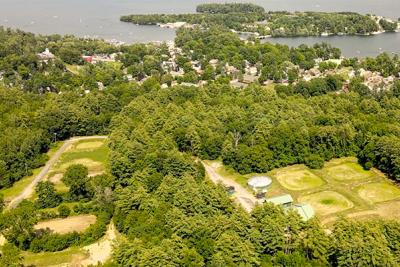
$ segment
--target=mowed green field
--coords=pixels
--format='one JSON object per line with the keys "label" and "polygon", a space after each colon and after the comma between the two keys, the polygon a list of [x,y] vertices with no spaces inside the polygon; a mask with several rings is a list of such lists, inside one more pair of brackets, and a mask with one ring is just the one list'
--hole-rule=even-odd
{"label": "mowed green field", "polygon": [[80,164],[85,165],[88,169],[90,177],[107,172],[108,164],[108,151],[107,140],[99,138],[100,139],[95,139],[81,140],[76,142],[67,150],[63,153],[60,159],[50,171],[45,178],[55,184],[56,189],[60,192],[64,192],[69,189],[62,183],[62,178],[65,171],[68,167],[74,164]]}
{"label": "mowed green field", "polygon": [[[357,159],[353,157],[334,159],[326,163],[322,169],[318,170],[314,170],[310,169],[304,165],[295,165],[283,168],[276,169],[264,174],[272,178],[273,182],[267,194],[267,197],[273,197],[285,194],[291,194],[297,203],[309,203],[314,209],[317,215],[322,222],[327,221],[331,222],[340,216],[355,217],[364,219],[380,217],[392,219],[400,220],[400,213],[394,214],[389,207],[397,207],[400,202],[400,188],[396,185],[383,174],[375,169],[369,170],[365,170],[357,163]],[[246,181],[256,174],[240,175],[230,168],[222,165],[217,170],[222,176],[226,175],[246,186]]]}

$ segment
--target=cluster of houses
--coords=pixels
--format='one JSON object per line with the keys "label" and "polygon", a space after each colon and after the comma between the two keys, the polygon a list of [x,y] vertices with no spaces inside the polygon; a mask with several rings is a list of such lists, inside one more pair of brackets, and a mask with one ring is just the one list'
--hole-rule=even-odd
{"label": "cluster of houses", "polygon": [[109,55],[105,54],[87,55],[82,55],[82,58],[85,62],[93,64],[96,64],[100,62],[115,62],[117,57],[119,53],[114,53]]}
{"label": "cluster of houses", "polygon": [[[245,60],[245,65],[243,71],[227,63],[223,64],[217,59],[210,59],[209,64],[215,69],[222,68],[222,72],[232,77],[230,83],[234,88],[243,88],[259,80],[261,67],[256,64],[254,65]],[[168,50],[168,55],[163,55],[164,59],[161,64],[161,68],[167,73],[171,74],[174,79],[171,85],[176,85],[179,78],[185,75],[184,70],[177,65],[177,57],[183,54],[182,48],[176,47],[173,41],[166,42]],[[383,77],[380,73],[368,71],[361,69],[358,74],[364,78],[364,84],[372,90],[380,90],[388,87],[397,79],[393,76]],[[313,79],[323,77],[330,74],[335,74],[339,71],[333,70],[321,71],[318,65],[322,60],[318,62],[316,66],[308,70],[299,69],[299,78],[305,81],[310,81]],[[120,53],[108,54],[82,55],[82,59],[86,62],[93,64],[101,62],[113,62],[117,61],[117,57]],[[37,55],[41,61],[46,63],[56,57],[47,49]],[[199,61],[193,60],[189,62],[197,75],[201,76],[204,71]],[[348,79],[344,84],[343,91],[347,92],[350,79],[356,75],[355,71],[348,72]],[[197,84],[184,82],[180,84],[188,86],[193,86],[197,87],[206,84],[206,81],[199,81]],[[127,73],[125,75],[129,82],[136,79]],[[268,80],[263,83],[266,85],[274,81]],[[280,82],[287,85],[287,79]],[[336,64],[340,65],[340,60],[337,60]],[[145,78],[137,82],[144,82]],[[162,87],[169,87],[165,83]]]}
{"label": "cluster of houses", "polygon": [[396,78],[393,76],[384,77],[378,72],[367,71],[363,69],[359,70],[360,75],[364,80],[364,84],[371,90],[378,90],[378,91],[388,87],[393,84]]}

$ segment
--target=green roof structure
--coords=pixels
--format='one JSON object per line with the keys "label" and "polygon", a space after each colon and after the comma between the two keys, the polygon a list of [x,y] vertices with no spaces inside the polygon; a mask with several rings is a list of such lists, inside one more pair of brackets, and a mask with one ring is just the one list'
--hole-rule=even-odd
{"label": "green roof structure", "polygon": [[282,206],[286,211],[290,209],[292,209],[296,210],[303,220],[306,221],[310,219],[315,216],[315,212],[311,205],[306,203],[297,204],[293,204],[294,201],[291,195],[288,194],[280,196],[271,198],[265,200],[265,202],[273,203],[275,205]]}
{"label": "green roof structure", "polygon": [[272,203],[276,205],[291,205],[293,203],[293,199],[291,195],[288,194],[284,195],[267,199],[264,201]]}
{"label": "green roof structure", "polygon": [[299,214],[301,216],[304,221],[306,221],[310,219],[315,216],[315,212],[313,208],[312,208],[310,204],[306,204],[302,203],[304,204],[295,204],[293,207]]}

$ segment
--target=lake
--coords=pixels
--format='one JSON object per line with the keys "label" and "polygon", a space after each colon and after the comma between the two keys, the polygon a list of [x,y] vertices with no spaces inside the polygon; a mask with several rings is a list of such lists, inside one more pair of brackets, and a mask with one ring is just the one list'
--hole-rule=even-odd
{"label": "lake", "polygon": [[[218,2],[225,2],[227,1],[199,0],[118,0],[0,0],[0,24],[6,27],[19,28],[26,31],[43,34],[73,34],[79,36],[88,36],[109,39],[117,39],[128,43],[137,42],[159,41],[172,40],[176,34],[173,29],[162,29],[156,26],[137,26],[132,24],[120,22],[119,16],[129,14],[164,13],[180,13],[195,12],[195,6],[201,3]],[[352,11],[366,14],[371,13],[397,19],[400,15],[400,1],[395,0],[258,0],[248,1],[262,6],[267,10],[309,11]],[[344,56],[372,56],[384,51],[391,53],[400,53],[400,34],[384,34],[370,37],[361,37],[357,36],[294,38],[274,38],[269,41],[295,46],[302,43],[311,44],[324,41],[342,49]]]}

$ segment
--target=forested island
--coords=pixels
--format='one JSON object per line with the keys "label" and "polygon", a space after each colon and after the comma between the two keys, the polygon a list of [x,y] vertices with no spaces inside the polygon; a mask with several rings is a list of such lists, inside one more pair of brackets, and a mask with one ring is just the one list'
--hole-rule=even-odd
{"label": "forested island", "polygon": [[132,15],[122,16],[120,21],[128,22],[140,25],[157,25],[169,27],[208,27],[218,25],[222,25],[232,30],[240,32],[253,33],[263,37],[269,36],[274,37],[324,36],[333,35],[367,35],[385,32],[392,32],[398,30],[398,22],[386,18],[370,15],[363,15],[351,12],[328,13],[322,12],[298,12],[292,13],[284,11],[282,12],[266,12],[262,7],[251,4],[202,4],[196,8],[197,13],[191,14],[162,14]]}
{"label": "forested island", "polygon": [[[49,266],[69,254],[71,261],[92,251],[80,252],[88,246],[100,244],[113,228],[116,232],[110,256],[100,263],[104,266],[332,266],[400,266],[400,223],[396,182],[400,181],[400,58],[385,53],[373,58],[343,58],[339,49],[323,44],[293,48],[279,44],[262,43],[255,38],[242,40],[224,24],[178,29],[175,42],[125,45],[110,44],[104,41],[57,35],[39,36],[22,31],[0,28],[0,193],[5,194],[1,201],[0,232],[6,241],[0,248],[0,266]],[[213,183],[205,167],[208,162],[218,161],[238,177],[254,173],[265,174],[300,165],[312,174],[322,172],[327,162],[339,158],[352,158],[356,161],[348,164],[369,178],[377,176],[371,186],[389,188],[377,203],[358,197],[360,189],[345,192],[355,205],[334,213],[335,218],[319,214],[306,221],[294,210],[262,201],[249,212],[240,206],[222,183]],[[72,137],[95,135],[109,140],[75,143],[65,151],[53,173],[34,187],[34,193],[14,206],[9,202],[46,162],[60,143]],[[197,11],[218,21],[227,16],[236,16],[238,22],[274,15],[252,5],[203,5]],[[79,217],[94,221],[81,231],[59,232],[39,225]],[[365,185],[357,176],[353,186]],[[369,217],[372,207],[382,212]],[[335,219],[329,224],[323,224],[321,218]],[[309,191],[292,192],[297,198]],[[335,205],[330,199],[320,205]],[[346,172],[345,181],[353,174]],[[328,179],[320,186],[329,186]]]}

